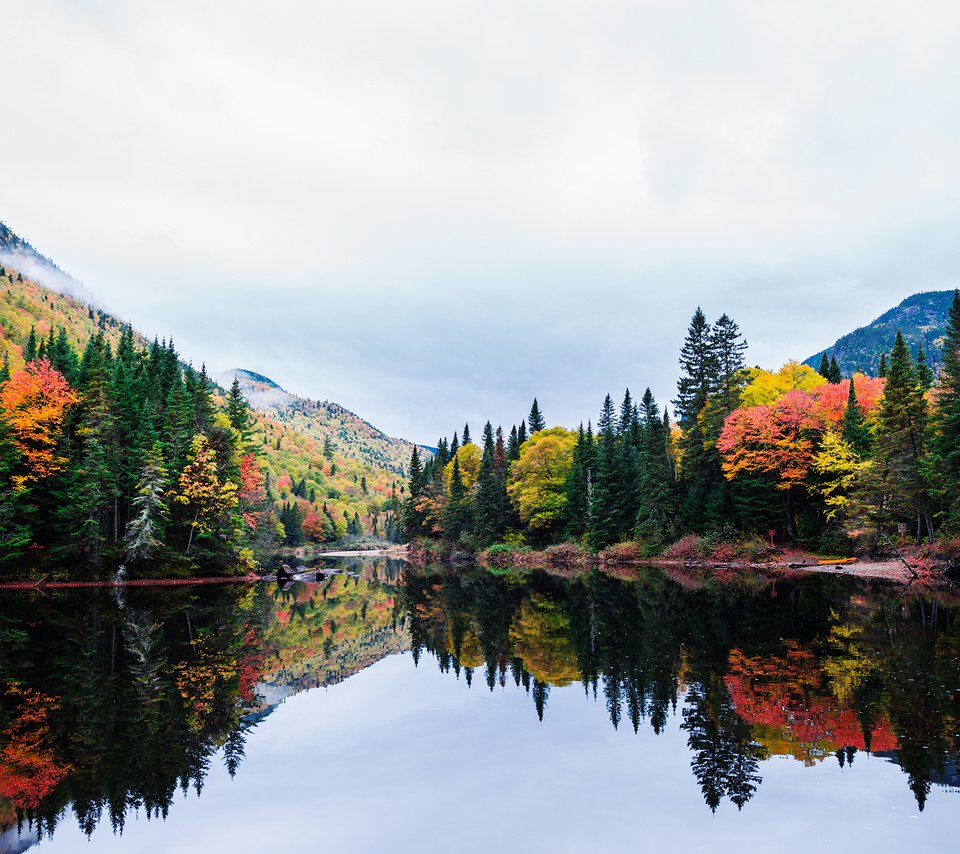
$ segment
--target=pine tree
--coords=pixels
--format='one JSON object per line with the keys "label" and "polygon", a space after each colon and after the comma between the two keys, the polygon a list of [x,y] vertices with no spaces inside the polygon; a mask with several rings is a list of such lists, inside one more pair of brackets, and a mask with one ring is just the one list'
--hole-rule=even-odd
{"label": "pine tree", "polygon": [[862,457],[868,455],[871,449],[872,443],[871,433],[862,409],[857,401],[854,379],[851,378],[849,387],[847,404],[842,423],[842,438]]}
{"label": "pine tree", "polygon": [[747,380],[744,357],[748,344],[743,338],[738,326],[725,312],[713,325],[709,333],[709,370],[714,371],[712,395],[716,400],[724,417],[739,406],[741,394]]}
{"label": "pine tree", "polygon": [[886,378],[888,373],[887,358],[886,353],[881,353],[877,377],[882,378]]}
{"label": "pine tree", "polygon": [[955,535],[960,534],[960,290],[955,290],[943,341],[942,358],[935,394],[935,409],[932,416],[930,471],[941,518],[948,533]]}
{"label": "pine tree", "polygon": [[916,369],[918,380],[925,393],[933,386],[934,376],[933,372],[928,363],[922,341],[918,343],[916,363]]}
{"label": "pine tree", "polygon": [[829,382],[831,374],[830,367],[830,361],[826,352],[826,350],[822,355],[821,361],[818,369],[818,373]]}
{"label": "pine tree", "polygon": [[467,490],[463,480],[458,458],[454,457],[449,490],[444,515],[444,528],[446,536],[453,540],[458,540],[469,529],[469,503]]}
{"label": "pine tree", "polygon": [[471,444],[471,439],[469,425],[465,423],[462,438],[461,446],[465,446]]}
{"label": "pine tree", "polygon": [[529,432],[531,436],[536,432],[544,429],[546,425],[536,398],[534,398],[527,420],[529,427]]}
{"label": "pine tree", "polygon": [[514,461],[519,459],[519,450],[521,442],[518,435],[518,431],[516,425],[513,425],[507,442],[506,452],[508,461]]}
{"label": "pine tree", "polygon": [[240,387],[239,379],[235,377],[228,393],[226,402],[227,414],[231,427],[239,434],[241,445],[248,445],[252,431],[252,420],[250,414],[249,405],[244,397]]}
{"label": "pine tree", "polygon": [[880,512],[880,520],[915,522],[919,528],[922,524],[932,540],[933,527],[921,465],[924,452],[924,436],[926,424],[926,403],[910,354],[902,334],[898,332],[890,357],[886,386],[878,417],[876,439],[876,457],[880,467],[880,480],[885,500]]}
{"label": "pine tree", "polygon": [[590,522],[591,472],[593,459],[592,438],[588,441],[582,422],[579,427],[577,443],[574,449],[573,461],[566,483],[566,521],[565,536],[570,539],[579,539],[589,530]]}
{"label": "pine tree", "polygon": [[124,542],[127,560],[150,558],[155,551],[162,546],[163,528],[169,517],[169,511],[165,502],[165,494],[169,480],[164,462],[162,445],[156,443],[146,457],[132,504],[133,514],[126,528]]}
{"label": "pine tree", "polygon": [[828,379],[830,383],[836,384],[841,382],[843,378],[841,369],[835,355],[833,355],[830,360],[829,373]]}
{"label": "pine tree", "polygon": [[453,438],[450,444],[450,458],[453,459],[455,458],[461,446],[458,436],[456,432],[454,432]]}
{"label": "pine tree", "polygon": [[23,350],[23,357],[25,362],[33,361],[37,356],[38,344],[35,326],[31,326],[30,332],[26,343]]}
{"label": "pine tree", "polygon": [[527,440],[527,429],[525,421],[521,421],[518,426],[518,448],[524,444]]}
{"label": "pine tree", "polygon": [[617,424],[617,431],[620,436],[631,433],[635,422],[634,415],[634,404],[628,387],[625,392],[625,395],[620,407],[619,418]]}
{"label": "pine tree", "polygon": [[484,543],[493,543],[499,539],[503,531],[505,500],[506,496],[496,470],[496,447],[491,423],[488,421],[484,427],[483,442],[483,452],[477,482],[477,488],[474,506],[474,517],[477,537]]}

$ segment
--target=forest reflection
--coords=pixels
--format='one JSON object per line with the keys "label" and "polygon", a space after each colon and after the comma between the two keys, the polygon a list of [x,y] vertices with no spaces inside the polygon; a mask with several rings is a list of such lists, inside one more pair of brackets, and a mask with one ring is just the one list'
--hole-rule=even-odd
{"label": "forest reflection", "polygon": [[431,658],[442,673],[477,688],[527,692],[531,711],[542,720],[550,714],[551,691],[581,689],[604,709],[614,728],[682,729],[689,750],[691,769],[708,807],[715,811],[724,799],[743,809],[762,783],[764,759],[786,755],[810,766],[830,761],[845,766],[866,751],[900,766],[921,810],[933,785],[957,788],[960,632],[955,594],[926,595],[835,576],[722,578],[679,571],[635,570],[618,577],[596,571],[570,578],[536,572],[497,574],[479,568],[419,568],[381,561],[345,561],[317,584],[269,585],[111,591],[0,594],[0,835],[26,827],[35,838],[49,835],[70,815],[88,835],[105,820],[119,833],[132,814],[165,819],[178,792],[201,792],[215,762],[238,774],[250,733],[285,697],[342,681],[386,656],[409,651],[420,668]]}
{"label": "forest reflection", "polygon": [[933,784],[958,787],[958,642],[957,597],[934,597],[837,576],[811,576],[795,579],[701,575],[685,570],[637,570],[618,578],[596,571],[570,579],[541,573],[496,575],[484,570],[437,570],[405,570],[399,597],[416,661],[429,652],[441,669],[474,684],[478,674],[490,689],[512,682],[527,692],[541,721],[547,713],[551,689],[579,681],[587,694],[603,701],[612,726],[649,727],[659,734],[674,715],[686,734],[692,768],[707,806],[714,811],[725,798],[742,809],[762,783],[762,759],[788,755],[809,766],[822,762],[853,763],[859,752],[875,753],[901,766],[921,811]]}

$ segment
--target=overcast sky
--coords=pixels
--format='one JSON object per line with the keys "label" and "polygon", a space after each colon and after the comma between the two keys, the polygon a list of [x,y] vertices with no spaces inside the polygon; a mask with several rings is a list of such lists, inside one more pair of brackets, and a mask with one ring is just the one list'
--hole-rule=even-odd
{"label": "overcast sky", "polygon": [[487,417],[510,426],[538,396],[550,424],[594,418],[604,395],[651,386],[661,402],[674,396],[677,351],[697,304],[713,319],[725,310],[737,320],[750,343],[749,360],[769,367],[810,355],[918,290],[953,287],[960,282],[960,4],[909,2],[483,2],[110,2],[106,0],[3,0],[0,48],[5,81],[0,138],[0,218],[88,286],[105,306],[150,335],[172,335],[183,355],[216,371],[239,366],[265,373],[296,394],[338,401],[394,435],[430,442],[469,421],[476,435]]}

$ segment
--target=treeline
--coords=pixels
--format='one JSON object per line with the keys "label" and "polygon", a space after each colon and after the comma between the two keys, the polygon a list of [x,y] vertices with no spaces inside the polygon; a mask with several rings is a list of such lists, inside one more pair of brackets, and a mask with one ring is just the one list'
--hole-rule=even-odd
{"label": "treeline", "polygon": [[538,400],[505,440],[503,430],[486,423],[479,446],[472,442],[469,429],[439,441],[437,455],[424,462],[415,448],[403,520],[407,536],[442,540],[473,550],[500,543],[540,547],[571,540],[598,550],[626,541],[637,541],[649,555],[688,535],[710,535],[715,540],[774,534],[815,548],[849,549],[853,532],[870,545],[905,528],[916,541],[960,533],[960,296],[955,293],[936,377],[921,346],[915,359],[899,334],[877,378],[859,372],[844,378],[835,358],[825,356],[819,372],[792,361],[775,372],[745,366],[746,343],[736,323],[725,314],[711,324],[699,307],[691,320],[680,354],[680,374],[672,419],[647,388],[638,401],[627,391],[619,405],[607,394],[596,423],[571,431],[561,427],[547,428]]}
{"label": "treeline", "polygon": [[5,567],[50,562],[56,574],[93,577],[99,567],[124,563],[130,569],[151,561],[215,565],[252,565],[255,550],[272,542],[279,531],[276,516],[266,500],[263,477],[251,440],[251,416],[237,385],[219,404],[206,371],[182,365],[171,341],[141,345],[127,326],[114,348],[101,332],[91,338],[82,353],[76,353],[63,327],[40,339],[33,330],[23,348],[24,366],[11,372],[5,359],[0,376],[0,561]]}

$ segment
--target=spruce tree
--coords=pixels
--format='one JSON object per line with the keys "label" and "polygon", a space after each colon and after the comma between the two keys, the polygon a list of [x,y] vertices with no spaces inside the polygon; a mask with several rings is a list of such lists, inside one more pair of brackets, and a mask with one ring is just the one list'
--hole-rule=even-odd
{"label": "spruce tree", "polygon": [[829,382],[831,374],[830,367],[830,361],[825,350],[822,356],[818,370],[818,373]]}
{"label": "spruce tree", "polygon": [[936,387],[935,406],[932,418],[930,469],[939,511],[946,531],[954,536],[960,534],[960,290],[955,290],[943,341],[941,365]]}
{"label": "spruce tree", "polygon": [[926,404],[910,353],[902,335],[898,332],[890,357],[886,386],[878,417],[876,439],[876,455],[880,468],[880,481],[885,499],[879,521],[902,521],[922,525],[928,536],[933,537],[933,526],[921,464],[923,458],[926,421]]}
{"label": "spruce tree", "polygon": [[829,375],[828,379],[830,383],[835,384],[840,383],[843,378],[841,369],[835,355],[831,356],[829,371]]}
{"label": "spruce tree", "polygon": [[535,433],[545,428],[545,421],[536,398],[534,398],[527,420],[529,427],[529,432],[531,436]]}
{"label": "spruce tree", "polygon": [[454,457],[453,465],[451,473],[450,486],[444,511],[444,528],[446,536],[453,540],[459,540],[463,534],[467,532],[469,525],[469,503],[467,489],[463,480],[458,458]]}
{"label": "spruce tree", "polygon": [[483,442],[483,450],[477,482],[477,488],[474,506],[474,515],[476,534],[484,544],[494,543],[500,538],[503,528],[504,494],[496,469],[496,447],[491,423],[488,421],[484,427]]}
{"label": "spruce tree", "polygon": [[744,355],[748,346],[741,333],[738,326],[725,312],[714,324],[709,333],[710,368],[713,372],[714,387],[712,392],[724,417],[739,406],[741,393],[746,384],[747,376],[745,370]]}
{"label": "spruce tree", "polygon": [[888,373],[887,358],[886,353],[881,353],[877,376],[880,378],[886,378]]}
{"label": "spruce tree", "polygon": [[918,344],[917,350],[916,367],[918,379],[925,393],[932,387],[934,379],[934,374],[927,361],[927,357],[921,340]]}
{"label": "spruce tree", "polygon": [[513,425],[507,441],[506,452],[508,461],[514,461],[519,459],[519,454],[520,442],[516,425]]}
{"label": "spruce tree", "polygon": [[528,437],[527,434],[526,421],[521,421],[518,426],[518,457],[519,455],[519,448],[526,442]]}
{"label": "spruce tree", "polygon": [[472,443],[470,432],[469,425],[465,423],[463,431],[461,446],[466,446]]}
{"label": "spruce tree", "polygon": [[38,343],[35,326],[31,326],[30,332],[26,343],[23,350],[23,357],[25,362],[32,362],[37,356]]}
{"label": "spruce tree", "polygon": [[565,537],[572,539],[580,539],[588,530],[590,523],[590,488],[592,461],[592,438],[589,443],[582,422],[579,427],[577,443],[574,449],[573,462],[566,483],[566,520]]}
{"label": "spruce tree", "polygon": [[460,442],[458,436],[456,432],[454,432],[453,438],[450,444],[450,458],[453,459],[455,458],[460,448]]}
{"label": "spruce tree", "polygon": [[848,399],[842,422],[842,438],[862,457],[867,456],[871,450],[872,442],[871,433],[862,409],[857,401],[854,379],[851,377],[848,393]]}

